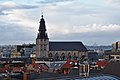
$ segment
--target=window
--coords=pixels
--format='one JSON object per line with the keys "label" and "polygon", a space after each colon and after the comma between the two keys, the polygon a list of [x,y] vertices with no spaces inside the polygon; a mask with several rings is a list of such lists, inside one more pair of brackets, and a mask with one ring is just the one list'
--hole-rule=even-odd
{"label": "window", "polygon": [[61,66],[61,64],[58,65]]}
{"label": "window", "polygon": [[71,59],[72,58],[71,53],[68,53],[68,59]]}
{"label": "window", "polygon": [[44,45],[44,50],[46,50],[46,45]]}
{"label": "window", "polygon": [[119,59],[120,57],[118,56],[115,58]]}
{"label": "window", "polygon": [[57,64],[54,64],[54,66],[57,66]]}
{"label": "window", "polygon": [[119,62],[119,60],[116,60],[116,62]]}
{"label": "window", "polygon": [[76,53],[74,53],[74,56],[76,56]]}
{"label": "window", "polygon": [[57,52],[55,55],[55,59],[58,60],[59,58],[59,56]]}
{"label": "window", "polygon": [[42,44],[41,46],[41,50],[44,50],[42,48]]}
{"label": "window", "polygon": [[114,59],[114,56],[109,57],[112,59]]}
{"label": "window", "polygon": [[65,54],[63,52],[61,55],[61,60],[65,60]]}
{"label": "window", "polygon": [[50,53],[49,52],[48,57],[53,57],[52,53]]}
{"label": "window", "polygon": [[77,57],[75,52],[73,57],[75,61],[76,59],[77,61]]}

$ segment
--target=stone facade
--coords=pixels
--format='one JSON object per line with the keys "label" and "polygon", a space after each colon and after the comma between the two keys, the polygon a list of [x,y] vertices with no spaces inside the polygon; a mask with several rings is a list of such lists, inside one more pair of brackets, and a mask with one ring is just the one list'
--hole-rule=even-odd
{"label": "stone facade", "polygon": [[44,39],[37,39],[36,42],[36,56],[39,57],[48,57],[49,47],[49,40],[47,39],[48,40]]}
{"label": "stone facade", "polygon": [[71,59],[76,60],[82,57],[83,56],[87,57],[88,56],[88,52],[78,51],[49,51],[48,56],[49,57],[53,57],[51,58],[62,60],[66,60]]}

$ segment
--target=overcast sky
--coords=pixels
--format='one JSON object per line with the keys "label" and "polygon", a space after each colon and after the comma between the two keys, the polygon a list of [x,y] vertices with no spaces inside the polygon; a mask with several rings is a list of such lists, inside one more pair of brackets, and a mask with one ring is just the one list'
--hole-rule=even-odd
{"label": "overcast sky", "polygon": [[0,0],[0,45],[7,44],[5,45],[14,44],[33,43],[35,43],[36,37],[38,32],[39,24],[42,12],[44,13],[44,18],[46,22],[47,33],[48,33],[50,41],[81,41],[86,45],[94,45],[92,44],[96,43],[99,45],[110,45],[114,42],[116,41],[120,41],[120,0]]}

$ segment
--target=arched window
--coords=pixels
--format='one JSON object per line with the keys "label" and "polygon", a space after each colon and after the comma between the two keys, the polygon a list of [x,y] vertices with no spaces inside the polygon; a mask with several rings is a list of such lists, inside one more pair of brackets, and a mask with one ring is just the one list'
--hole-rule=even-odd
{"label": "arched window", "polygon": [[55,55],[55,60],[58,60],[59,58],[59,56],[57,52]]}
{"label": "arched window", "polygon": [[115,58],[119,59],[120,57],[118,56]]}
{"label": "arched window", "polygon": [[53,57],[52,53],[50,53],[49,52],[48,57]]}
{"label": "arched window", "polygon": [[75,52],[73,58],[75,60],[77,60],[77,56]]}
{"label": "arched window", "polygon": [[71,53],[68,53],[68,59],[71,59],[72,58]]}
{"label": "arched window", "polygon": [[65,54],[63,52],[61,55],[61,60],[65,60]]}
{"label": "arched window", "polygon": [[46,50],[46,45],[44,45],[44,50]]}

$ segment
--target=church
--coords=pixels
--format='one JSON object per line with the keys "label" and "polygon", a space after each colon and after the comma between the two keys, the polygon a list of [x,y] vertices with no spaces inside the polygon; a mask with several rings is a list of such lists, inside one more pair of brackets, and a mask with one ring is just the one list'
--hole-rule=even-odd
{"label": "church", "polygon": [[47,31],[44,18],[43,19],[43,15],[42,14],[39,27],[38,31],[39,31],[37,35],[36,42],[36,57],[39,58],[54,58],[56,60],[66,60],[70,59],[77,60],[81,58],[82,57],[87,57],[88,54],[87,49],[83,44],[81,41],[64,41],[66,42],[62,41],[49,41],[49,38],[47,34]]}

